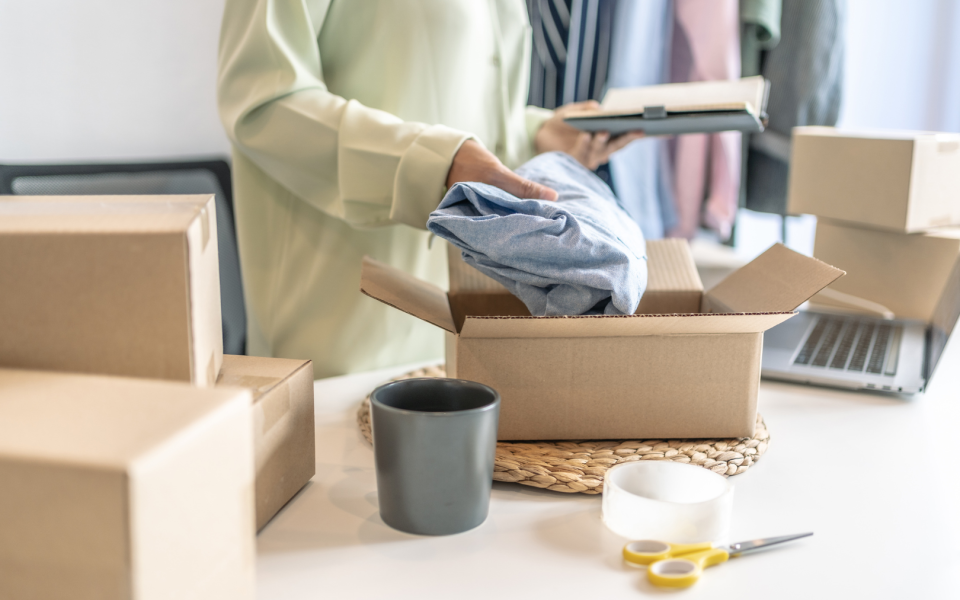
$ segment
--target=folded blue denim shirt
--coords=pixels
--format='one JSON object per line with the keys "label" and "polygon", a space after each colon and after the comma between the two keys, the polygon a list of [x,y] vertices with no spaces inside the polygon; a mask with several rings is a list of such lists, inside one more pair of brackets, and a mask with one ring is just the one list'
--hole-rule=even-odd
{"label": "folded blue denim shirt", "polygon": [[597,314],[618,315],[635,313],[647,283],[645,241],[639,227],[621,207],[611,189],[599,178],[569,155],[555,152],[537,156],[516,170],[518,175],[556,190],[560,196],[557,202],[518,198],[498,188],[482,183],[458,183],[451,188],[427,221],[428,230],[460,248],[465,262],[502,284],[522,301],[534,316]]}

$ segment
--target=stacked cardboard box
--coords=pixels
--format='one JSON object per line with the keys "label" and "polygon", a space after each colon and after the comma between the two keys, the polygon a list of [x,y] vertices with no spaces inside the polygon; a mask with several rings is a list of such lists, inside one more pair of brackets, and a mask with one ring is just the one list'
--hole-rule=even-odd
{"label": "stacked cardboard box", "polygon": [[[310,361],[223,356],[221,330],[217,238],[214,196],[0,197],[0,363],[0,368],[22,369],[0,372],[0,426],[8,426],[10,437],[0,431],[0,488],[18,491],[1,499],[0,533],[0,572],[20,571],[17,578],[0,578],[1,597],[158,597],[239,598],[251,596],[253,536],[314,475],[313,390]],[[85,554],[82,549],[100,537],[110,542]],[[225,434],[227,419],[245,432]],[[240,405],[244,418],[224,416]]]}
{"label": "stacked cardboard box", "polygon": [[0,365],[19,368],[116,375],[185,381],[201,386],[214,386],[223,356],[221,326],[217,239],[214,196],[110,196],[76,197],[11,196],[0,199],[0,307]]}
{"label": "stacked cardboard box", "polygon": [[960,291],[960,134],[912,132],[853,132],[824,127],[799,127],[794,129],[788,207],[790,213],[806,213],[818,216],[814,255],[849,272],[830,289],[835,293],[814,295],[811,304],[868,313],[891,313],[899,318],[922,321],[948,333],[953,326],[949,313]]}

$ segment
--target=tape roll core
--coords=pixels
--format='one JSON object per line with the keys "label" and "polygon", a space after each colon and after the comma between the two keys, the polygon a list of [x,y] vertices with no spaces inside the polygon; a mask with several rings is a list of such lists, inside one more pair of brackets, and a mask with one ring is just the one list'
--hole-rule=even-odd
{"label": "tape roll core", "polygon": [[633,540],[660,540],[672,543],[720,542],[727,538],[732,510],[733,486],[722,476],[700,467],[667,461],[644,461],[624,464],[610,469],[605,478],[602,509],[604,522],[616,535]]}

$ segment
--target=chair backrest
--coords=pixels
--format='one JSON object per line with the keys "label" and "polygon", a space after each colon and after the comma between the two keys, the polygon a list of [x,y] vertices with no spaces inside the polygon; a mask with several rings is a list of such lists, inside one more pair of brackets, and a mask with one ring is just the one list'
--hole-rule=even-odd
{"label": "chair backrest", "polygon": [[218,232],[222,319],[225,354],[244,354],[246,343],[246,316],[235,229],[230,171],[229,163],[224,160],[198,160],[172,163],[143,163],[39,165],[0,165],[0,195],[83,195],[186,194],[213,193],[216,197],[217,226]]}

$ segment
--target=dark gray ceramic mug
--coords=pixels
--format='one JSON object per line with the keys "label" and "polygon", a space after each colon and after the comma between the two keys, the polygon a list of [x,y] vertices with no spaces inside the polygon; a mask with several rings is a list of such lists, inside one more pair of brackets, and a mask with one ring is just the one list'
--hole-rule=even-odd
{"label": "dark gray ceramic mug", "polygon": [[500,399],[496,391],[482,384],[463,380],[439,378],[421,378],[396,381],[377,388],[371,395],[372,421],[380,514],[385,523],[404,532],[427,535],[443,535],[463,532],[478,526],[487,518],[495,456]]}

